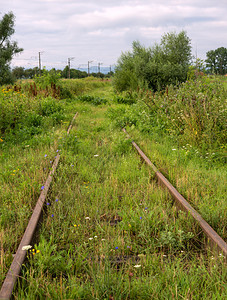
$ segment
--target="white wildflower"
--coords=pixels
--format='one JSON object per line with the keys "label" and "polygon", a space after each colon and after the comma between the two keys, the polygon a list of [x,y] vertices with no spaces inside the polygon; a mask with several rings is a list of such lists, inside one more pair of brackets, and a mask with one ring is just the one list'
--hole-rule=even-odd
{"label": "white wildflower", "polygon": [[135,265],[134,268],[140,268],[142,266],[140,265]]}
{"label": "white wildflower", "polygon": [[23,246],[22,249],[24,251],[31,249],[33,247],[30,245],[25,245],[27,246]]}
{"label": "white wildflower", "polygon": [[92,218],[88,217],[85,217],[85,220],[90,220]]}

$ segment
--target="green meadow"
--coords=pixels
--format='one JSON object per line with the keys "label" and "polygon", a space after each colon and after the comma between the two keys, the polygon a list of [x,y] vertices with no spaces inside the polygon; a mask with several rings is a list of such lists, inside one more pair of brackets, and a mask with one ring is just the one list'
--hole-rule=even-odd
{"label": "green meadow", "polygon": [[[167,90],[155,93],[143,90],[118,94],[114,89],[111,82],[92,78],[58,81],[55,87],[47,85],[44,78],[38,82],[19,82],[14,86],[5,86],[0,89],[0,183],[0,261],[0,282],[2,283],[15,253],[56,155],[60,152],[60,161],[44,206],[42,217],[13,294],[14,299],[226,299],[226,267],[223,255],[212,251],[199,227],[187,213],[177,210],[170,195],[158,185],[153,172],[138,155],[121,129],[125,127],[131,136],[155,165],[214,229],[226,241],[226,140],[225,129],[226,111],[225,104],[227,91],[226,80],[218,78],[201,78],[197,82],[189,81],[177,87],[170,86]],[[69,134],[67,129],[76,111],[78,115]]]}

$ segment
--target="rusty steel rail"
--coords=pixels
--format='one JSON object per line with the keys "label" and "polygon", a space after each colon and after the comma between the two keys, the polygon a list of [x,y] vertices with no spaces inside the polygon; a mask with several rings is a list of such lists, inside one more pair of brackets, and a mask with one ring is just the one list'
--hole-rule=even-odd
{"label": "rusty steel rail", "polygon": [[[23,250],[23,247],[30,245],[33,236],[40,218],[44,202],[46,198],[53,176],[58,164],[60,158],[60,154],[58,153],[52,166],[52,169],[49,174],[42,190],[39,197],[28,224],[14,258],[7,274],[0,291],[0,299],[8,300],[11,296],[17,279],[20,273],[21,267],[25,259],[27,252],[26,250]],[[71,129],[74,119],[77,117],[78,113],[76,113],[73,118],[69,127],[68,128],[67,133],[68,135]]]}
{"label": "rusty steel rail", "polygon": [[[203,231],[210,242],[212,248],[216,249],[222,253],[225,257],[226,259],[227,253],[227,244],[202,217],[186,200],[173,186],[149,159],[138,146],[133,140],[132,142],[133,146],[134,146],[140,155],[145,161],[149,166],[151,166],[160,184],[167,188],[170,193],[174,198],[176,200],[176,204],[183,210],[191,214],[194,219],[198,222]],[[124,128],[122,129],[127,135],[129,139],[130,137],[126,130]]]}

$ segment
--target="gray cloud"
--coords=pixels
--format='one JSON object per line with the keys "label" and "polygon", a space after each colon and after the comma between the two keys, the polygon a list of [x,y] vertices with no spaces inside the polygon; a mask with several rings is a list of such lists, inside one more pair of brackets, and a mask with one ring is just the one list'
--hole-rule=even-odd
{"label": "gray cloud", "polygon": [[88,0],[84,1],[78,0],[37,0],[33,1],[19,0],[3,0],[0,17],[8,11],[13,11],[16,17],[16,32],[13,38],[17,40],[20,46],[24,48],[24,53],[14,59],[13,64],[27,67],[37,65],[38,51],[45,51],[42,55],[43,64],[49,67],[64,67],[68,57],[76,57],[73,62],[74,68],[80,64],[86,64],[88,60],[100,61],[107,65],[115,63],[122,51],[126,51],[130,49],[133,40],[138,40],[146,46],[150,46],[159,41],[162,35],[169,31],[175,31],[186,30],[192,41],[192,46],[197,48],[198,54],[204,59],[207,51],[222,46],[226,47],[227,19],[226,21],[227,9],[226,0],[168,0],[124,0]]}

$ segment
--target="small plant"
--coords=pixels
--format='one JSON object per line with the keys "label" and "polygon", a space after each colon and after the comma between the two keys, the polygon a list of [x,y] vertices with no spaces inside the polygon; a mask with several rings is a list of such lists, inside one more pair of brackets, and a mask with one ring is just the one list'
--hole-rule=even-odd
{"label": "small plant", "polygon": [[106,104],[107,102],[108,101],[104,98],[102,98],[94,96],[86,95],[81,95],[83,96],[79,96],[77,99],[82,102],[87,102],[97,106],[97,105]]}
{"label": "small plant", "polygon": [[187,232],[187,233],[182,230],[177,230],[176,232],[171,230],[167,227],[165,231],[160,232],[160,235],[159,244],[161,247],[165,247],[178,249],[185,248],[185,243],[189,240],[194,237],[194,234],[191,232]]}
{"label": "small plant", "polygon": [[59,81],[61,74],[53,71],[48,71],[44,68],[42,71],[42,75],[36,75],[34,80],[37,85],[38,86],[42,89],[47,89],[45,88],[50,87],[59,84]]}

